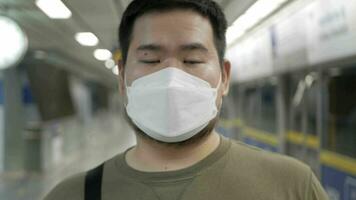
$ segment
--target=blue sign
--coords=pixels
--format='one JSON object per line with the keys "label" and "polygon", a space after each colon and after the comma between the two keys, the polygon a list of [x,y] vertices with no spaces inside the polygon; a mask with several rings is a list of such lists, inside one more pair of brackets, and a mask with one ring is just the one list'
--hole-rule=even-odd
{"label": "blue sign", "polygon": [[27,105],[27,104],[31,104],[35,102],[34,101],[31,89],[29,85],[27,84],[23,86],[22,91],[22,102]]}
{"label": "blue sign", "polygon": [[356,200],[356,177],[334,168],[323,165],[322,166],[322,182],[325,188],[325,189],[329,196],[330,200]]}

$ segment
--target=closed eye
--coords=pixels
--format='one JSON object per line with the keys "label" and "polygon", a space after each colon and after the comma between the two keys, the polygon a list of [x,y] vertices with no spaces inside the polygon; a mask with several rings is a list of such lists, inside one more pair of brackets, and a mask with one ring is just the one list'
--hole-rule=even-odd
{"label": "closed eye", "polygon": [[160,60],[140,60],[140,62],[147,64],[155,64],[160,63]]}
{"label": "closed eye", "polygon": [[201,64],[205,62],[193,60],[185,60],[184,63],[187,64]]}

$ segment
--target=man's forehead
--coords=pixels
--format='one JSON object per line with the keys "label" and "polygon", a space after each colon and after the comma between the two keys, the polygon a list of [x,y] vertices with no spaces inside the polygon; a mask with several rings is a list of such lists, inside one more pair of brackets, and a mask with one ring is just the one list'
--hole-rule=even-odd
{"label": "man's forehead", "polygon": [[[155,26],[159,26],[162,24],[166,24],[166,26],[173,25],[177,25],[176,28],[198,27],[202,28],[203,27],[208,28],[212,30],[213,28],[208,18],[203,16],[199,13],[195,11],[188,9],[185,10],[181,9],[175,9],[173,10],[163,11],[161,12],[157,11],[145,13],[145,14],[137,18],[134,23],[134,28],[140,29],[145,28],[150,28]],[[180,27],[184,25],[186,27]],[[158,28],[164,28],[163,26]]]}
{"label": "man's forehead", "polygon": [[[146,14],[142,16],[135,21],[133,33],[132,38],[134,40],[138,40],[136,45],[163,44],[164,42],[163,40],[175,36],[175,42],[181,43],[180,46],[184,45],[193,44],[202,44],[209,40],[213,40],[213,29],[208,19],[195,12],[191,10],[181,10],[179,9],[177,10],[166,11],[161,13],[155,12]],[[190,45],[191,49],[198,45]]]}
{"label": "man's forehead", "polygon": [[[160,18],[163,16],[165,16],[166,18],[162,18],[164,19],[168,19],[167,18],[167,16],[173,16],[177,15],[188,16],[186,15],[194,16],[199,18],[208,19],[206,16],[204,16],[200,13],[190,8],[172,8],[174,9],[170,9],[156,10],[148,11],[141,15],[136,19],[136,22],[141,19],[143,18],[147,19],[148,18]],[[187,18],[183,18],[181,19],[185,19]]]}

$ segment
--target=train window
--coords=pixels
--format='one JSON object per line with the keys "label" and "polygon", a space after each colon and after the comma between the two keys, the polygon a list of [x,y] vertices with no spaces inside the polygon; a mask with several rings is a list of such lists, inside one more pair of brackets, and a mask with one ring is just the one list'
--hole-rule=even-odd
{"label": "train window", "polygon": [[325,143],[327,149],[333,151],[349,156],[356,157],[356,69],[352,69],[354,70],[346,71],[338,76],[331,77],[328,85],[329,95],[329,101],[328,128],[326,140],[326,145]]}
{"label": "train window", "polygon": [[264,85],[254,88],[247,89],[245,92],[245,96],[243,108],[244,120],[246,125],[268,132],[273,134],[277,134],[277,128],[276,95],[276,86],[272,84],[264,84]]}

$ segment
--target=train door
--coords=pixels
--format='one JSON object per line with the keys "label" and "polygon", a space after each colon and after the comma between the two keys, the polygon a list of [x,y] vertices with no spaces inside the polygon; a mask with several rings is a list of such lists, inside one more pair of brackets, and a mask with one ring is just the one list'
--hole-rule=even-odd
{"label": "train door", "polygon": [[325,82],[325,98],[326,100],[325,113],[323,117],[324,128],[323,135],[321,157],[321,168],[322,182],[331,199],[354,200],[356,200],[356,65],[355,67],[340,69],[342,68],[335,68],[328,71]]}
{"label": "train door", "polygon": [[295,157],[309,165],[313,170],[315,174],[319,175],[320,173],[319,155],[320,147],[320,139],[318,136],[318,111],[320,107],[320,103],[318,96],[320,89],[319,79],[320,75],[314,72],[312,73],[303,73],[290,75],[288,86],[288,95],[287,95],[289,110],[289,123],[287,134],[286,153],[291,156]]}

